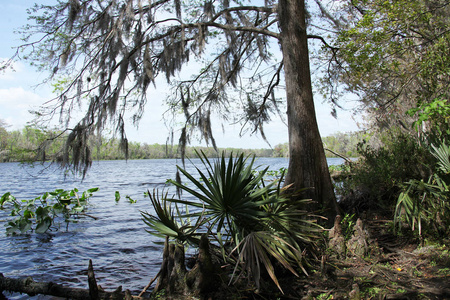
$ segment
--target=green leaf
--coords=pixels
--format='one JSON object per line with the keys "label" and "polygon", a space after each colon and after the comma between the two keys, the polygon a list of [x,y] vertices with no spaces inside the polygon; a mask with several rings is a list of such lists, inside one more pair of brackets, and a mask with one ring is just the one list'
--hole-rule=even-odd
{"label": "green leaf", "polygon": [[115,191],[115,202],[118,202],[120,199],[121,198],[120,193],[119,191]]}
{"label": "green leaf", "polygon": [[52,207],[53,210],[57,213],[61,212],[62,211],[64,207],[63,205],[59,203],[55,203]]}
{"label": "green leaf", "polygon": [[6,192],[8,193],[3,194],[1,198],[0,199],[0,207],[3,208],[3,204],[8,201],[11,201],[11,197],[12,197],[10,193],[11,192]]}
{"label": "green leaf", "polygon": [[27,211],[26,209],[23,213],[23,217],[27,219],[32,218],[34,215],[32,211],[27,209]]}
{"label": "green leaf", "polygon": [[35,231],[37,233],[45,233],[50,227],[52,223],[52,219],[50,217],[46,217],[37,224]]}
{"label": "green leaf", "polygon": [[36,210],[35,212],[38,219],[42,219],[48,216],[49,214],[49,209],[52,207],[45,207],[39,206]]}
{"label": "green leaf", "polygon": [[66,206],[71,204],[71,200],[70,198],[66,199],[68,198],[64,198],[59,200],[61,204],[66,205]]}
{"label": "green leaf", "polygon": [[8,235],[12,235],[17,233],[20,232],[19,227],[17,226],[10,226],[12,227],[7,227],[6,230],[6,234]]}
{"label": "green leaf", "polygon": [[23,219],[20,220],[19,225],[19,229],[21,233],[22,233],[26,232],[30,230],[32,226],[32,222],[28,220],[23,218]]}
{"label": "green leaf", "polygon": [[133,199],[128,195],[126,195],[126,197],[130,203],[135,203],[138,201]]}
{"label": "green leaf", "polygon": [[76,206],[72,208],[72,212],[80,212],[84,211],[85,207],[83,206]]}

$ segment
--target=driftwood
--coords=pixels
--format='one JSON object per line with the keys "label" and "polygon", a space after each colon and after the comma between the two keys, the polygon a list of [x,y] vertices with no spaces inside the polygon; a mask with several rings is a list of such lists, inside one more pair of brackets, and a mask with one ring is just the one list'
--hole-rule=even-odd
{"label": "driftwood", "polygon": [[92,263],[92,260],[89,260],[88,273],[88,278],[89,294],[90,298],[94,300],[99,299],[99,289],[96,281]]}
{"label": "driftwood", "polygon": [[113,292],[108,292],[103,290],[97,286],[91,260],[89,260],[88,277],[89,289],[74,288],[51,282],[36,282],[30,277],[19,279],[5,277],[0,272],[0,294],[1,296],[3,291],[16,292],[27,294],[30,296],[39,295],[37,294],[55,296],[69,299],[98,300],[108,299],[117,300],[148,299],[146,298],[132,296],[128,290],[124,292],[122,291],[122,287],[120,287]]}

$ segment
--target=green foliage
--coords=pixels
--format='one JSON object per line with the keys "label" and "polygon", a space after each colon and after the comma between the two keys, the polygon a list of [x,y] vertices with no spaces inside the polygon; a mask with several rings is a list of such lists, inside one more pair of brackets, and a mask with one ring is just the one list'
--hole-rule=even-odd
{"label": "green foliage", "polygon": [[[51,130],[34,126],[28,126],[20,131],[14,131],[8,132],[5,127],[0,126],[0,161],[26,161],[59,160],[61,157],[59,150],[62,146],[63,141],[67,134],[55,130]],[[276,145],[273,149],[253,149],[219,148],[217,152],[213,147],[186,147],[185,152],[185,158],[193,158],[197,157],[196,150],[204,152],[209,158],[218,157],[220,152],[225,151],[229,153],[242,153],[247,156],[254,155],[257,157],[288,157],[289,153],[288,143]],[[179,145],[171,145],[151,144],[130,141],[128,144],[128,159],[155,159],[174,158],[179,157]],[[361,132],[352,132],[350,133],[339,133],[323,138],[325,147],[336,153],[349,157],[357,157],[356,146],[357,142],[361,140],[363,136]],[[96,160],[112,160],[125,159],[125,153],[121,152],[119,139],[95,136],[89,139],[88,143],[93,150],[92,157]],[[326,151],[327,157],[336,157],[332,152]]]}
{"label": "green foliage", "polygon": [[129,202],[129,203],[133,204],[137,202],[137,200],[133,199],[128,195],[125,196],[126,198]]}
{"label": "green foliage", "polygon": [[58,153],[58,147],[62,147],[62,141],[60,138],[62,133],[60,131],[28,125],[24,127],[21,131],[16,131],[8,132],[5,141],[5,151],[2,160],[5,161],[23,161],[30,162],[37,161],[56,160]]}
{"label": "green foliage", "polygon": [[330,173],[335,172],[350,172],[350,165],[348,164],[342,164],[338,165],[330,165],[328,166]]}
{"label": "green foliage", "polygon": [[308,204],[307,200],[296,201],[290,200],[288,196],[281,188],[282,179],[268,183],[264,179],[267,168],[258,172],[253,172],[255,158],[246,157],[242,154],[236,157],[232,155],[227,159],[224,154],[212,163],[205,154],[201,152],[200,157],[207,172],[197,169],[199,180],[183,169],[179,167],[179,171],[188,179],[188,185],[175,181],[170,181],[173,185],[192,196],[195,200],[168,198],[166,193],[161,199],[156,191],[149,195],[156,215],[142,211],[143,220],[149,227],[148,232],[160,237],[168,236],[182,243],[197,245],[201,234],[206,233],[220,245],[225,259],[229,260],[234,257],[233,253],[237,252],[236,268],[242,268],[249,271],[258,288],[261,269],[261,265],[280,289],[275,272],[274,260],[296,275],[296,267],[306,271],[303,266],[302,245],[312,244],[320,228],[302,207]]}
{"label": "green foliage", "polygon": [[278,170],[267,170],[264,175],[267,177],[275,178],[277,179],[281,179],[283,178],[285,173],[287,172],[287,168],[286,168],[283,167]]}
{"label": "green foliage", "polygon": [[[156,189],[152,194],[148,193],[154,210],[156,215],[151,214],[147,212],[142,212],[143,220],[150,229],[145,230],[149,233],[163,239],[167,236],[172,239],[175,239],[177,242],[186,243],[197,246],[199,244],[201,233],[196,232],[202,224],[203,220],[199,218],[197,218],[195,223],[192,223],[190,216],[187,216],[188,210],[186,209],[185,214],[182,214],[182,210],[180,210],[178,204],[174,201],[177,199],[169,199],[166,192],[161,199]],[[176,214],[172,211],[175,210]]]}
{"label": "green foliage", "polygon": [[115,191],[115,199],[116,203],[120,201],[121,198],[120,193],[119,191]]}
{"label": "green foliage", "polygon": [[[338,132],[326,137],[322,137],[322,141],[325,149],[325,153],[327,157],[337,157],[338,155],[346,157],[358,157],[357,148],[357,144],[364,138],[365,134],[361,131],[357,131],[355,132],[345,132],[347,133]],[[289,146],[287,142],[283,144],[279,144],[275,146],[272,153],[272,157],[289,157]]]}
{"label": "green foliage", "polygon": [[[119,191],[115,191],[115,202],[118,203],[120,201],[121,197],[120,193]],[[132,204],[133,204],[137,202],[137,200],[136,199],[132,199],[131,196],[127,195],[125,197],[131,205]]]}
{"label": "green foliage", "polygon": [[[368,114],[367,121],[373,125],[385,127],[398,126],[399,122],[408,130],[414,122],[426,119],[428,109],[434,109],[437,101],[443,101],[445,107],[449,99],[450,69],[448,50],[450,45],[450,34],[447,29],[450,23],[450,5],[448,1],[402,0],[398,1],[371,0],[367,1],[342,1],[341,5],[335,5],[335,11],[340,17],[336,19],[334,30],[338,33],[334,41],[334,49],[324,47],[324,53],[336,56],[334,68],[330,68],[321,81],[323,90],[329,99],[335,100],[345,91],[358,96],[361,106]],[[405,112],[411,109],[421,113],[406,115]],[[433,130],[432,126],[427,126],[426,131]]]}
{"label": "green foliage", "polygon": [[433,135],[434,138],[439,138],[446,137],[450,136],[449,117],[450,119],[450,105],[447,100],[442,95],[428,103],[418,103],[416,108],[410,109],[407,113],[411,116],[417,115],[417,120],[413,123],[415,128],[417,132],[421,132],[421,128],[430,127],[433,131],[429,130],[429,135]]}
{"label": "green foliage", "polygon": [[450,222],[449,217],[448,189],[450,169],[450,148],[445,142],[435,146],[427,146],[440,135],[429,135],[419,142],[416,137],[393,130],[381,136],[382,146],[376,147],[367,142],[362,143],[357,147],[361,159],[350,164],[350,169],[342,171],[348,175],[337,188],[338,193],[343,196],[342,204],[358,211],[374,209],[380,212],[384,210],[389,214],[394,211],[394,224],[398,227],[404,222],[421,237],[424,233],[430,235],[445,235]]}
{"label": "green foliage", "polygon": [[336,157],[336,154],[346,157],[358,157],[357,145],[364,137],[364,133],[360,131],[356,132],[348,132],[346,133],[338,132],[329,136],[322,138],[327,157]]}
{"label": "green foliage", "polygon": [[433,145],[431,153],[437,160],[437,163],[433,169],[433,173],[429,178],[427,182],[423,180],[410,180],[403,185],[403,190],[399,197],[396,205],[394,222],[398,225],[404,220],[408,223],[412,230],[417,232],[419,236],[422,236],[423,228],[423,223],[431,227],[433,232],[437,233],[442,232],[446,232],[450,221],[449,215],[450,211],[449,194],[448,184],[450,184],[449,176],[450,172],[450,163],[449,159],[450,153],[450,148],[445,142],[437,147]]}
{"label": "green foliage", "polygon": [[0,199],[0,209],[3,210],[7,209],[10,210],[10,216],[15,217],[6,224],[6,232],[8,235],[25,233],[32,230],[36,233],[45,233],[53,227],[57,228],[57,219],[61,218],[67,225],[71,222],[76,222],[79,215],[86,210],[89,199],[99,188],[92,188],[80,194],[76,188],[71,190],[58,189],[52,192],[47,192],[37,198],[28,200],[18,200],[8,192],[3,195]]}
{"label": "green foliage", "polygon": [[283,143],[285,144],[279,144],[274,147],[273,156],[274,157],[289,157],[289,144],[287,143]]}
{"label": "green foliage", "polygon": [[[57,161],[61,160],[61,155],[60,151],[67,134],[59,131],[33,126],[26,126],[22,131],[14,131],[8,132],[0,123],[0,162],[5,161],[25,161],[29,162],[38,161]],[[175,145],[147,144],[148,143],[128,142],[128,159],[153,159],[174,158],[179,157],[179,146]],[[110,160],[125,159],[125,154],[120,149],[120,141],[114,138],[93,136],[88,141],[89,146],[94,150],[92,154],[93,158],[97,160]],[[245,149],[225,148],[218,151],[236,152],[248,155],[253,154],[259,157],[272,157],[272,149]],[[206,153],[208,157],[217,157],[218,153],[213,147],[196,147],[198,149]],[[196,158],[195,147],[186,147],[185,152],[185,158]]]}
{"label": "green foliage", "polygon": [[353,230],[355,223],[356,225],[355,214],[345,214],[344,217],[341,222],[342,230],[344,238],[346,241],[350,239],[353,233]]}
{"label": "green foliage", "polygon": [[6,129],[7,124],[2,120],[0,118],[0,162],[2,162],[7,153],[7,143],[9,135]]}
{"label": "green foliage", "polygon": [[419,144],[415,138],[409,135],[393,131],[384,135],[383,140],[384,144],[380,147],[371,146],[366,140],[358,145],[359,160],[350,164],[350,171],[345,171],[349,176],[344,177],[345,179],[337,188],[339,194],[345,196],[350,194],[359,198],[358,203],[363,206],[369,205],[365,208],[390,209],[394,207],[399,194],[399,185],[411,179],[419,179],[428,178],[430,171],[427,165],[435,159],[423,145]]}

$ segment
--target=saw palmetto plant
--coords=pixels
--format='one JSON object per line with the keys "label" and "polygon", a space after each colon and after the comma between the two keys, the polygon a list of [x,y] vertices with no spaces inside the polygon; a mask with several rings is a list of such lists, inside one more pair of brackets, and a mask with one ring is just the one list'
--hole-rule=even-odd
{"label": "saw palmetto plant", "polygon": [[219,159],[212,161],[206,157],[204,153],[198,153],[205,170],[196,167],[198,179],[181,167],[177,168],[187,179],[187,184],[175,181],[170,182],[191,197],[188,198],[168,198],[166,194],[160,197],[156,192],[149,194],[155,213],[142,212],[143,220],[149,227],[148,232],[160,237],[167,236],[176,241],[196,246],[201,234],[207,233],[211,240],[216,242],[221,249],[225,260],[234,260],[236,268],[232,278],[239,278],[236,274],[250,274],[258,289],[262,270],[266,270],[276,285],[281,289],[276,276],[274,262],[282,266],[296,275],[298,270],[306,271],[304,264],[304,249],[306,244],[313,244],[315,235],[322,229],[317,224],[314,217],[301,208],[308,204],[308,200],[292,200],[281,186],[282,180],[266,182],[265,177],[268,168],[255,172],[255,157],[246,157],[242,154],[235,157],[231,154],[228,158],[223,154]]}
{"label": "saw palmetto plant", "polygon": [[411,180],[404,184],[403,189],[399,196],[396,207],[394,221],[395,225],[399,225],[404,219],[414,232],[417,228],[418,235],[422,237],[423,223],[433,223],[435,228],[444,227],[448,218],[448,213],[450,209],[449,200],[449,189],[450,159],[450,148],[445,141],[438,146],[432,145],[431,154],[437,159],[437,163],[434,174],[429,177],[427,181],[421,180]]}

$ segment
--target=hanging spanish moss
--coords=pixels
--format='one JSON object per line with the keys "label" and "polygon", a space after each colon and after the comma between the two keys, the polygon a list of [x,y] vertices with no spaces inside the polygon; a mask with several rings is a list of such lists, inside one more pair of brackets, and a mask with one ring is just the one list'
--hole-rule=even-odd
{"label": "hanging spanish moss", "polygon": [[[116,0],[101,1],[87,0],[67,0],[52,6],[38,6],[34,12],[47,14],[35,26],[36,31],[49,33],[38,43],[33,44],[35,51],[29,53],[29,60],[45,61],[42,67],[51,71],[53,76],[57,75],[70,77],[59,95],[44,108],[43,114],[55,114],[55,106],[59,109],[61,123],[71,131],[64,150],[64,165],[73,165],[83,172],[90,166],[90,154],[86,141],[88,136],[110,126],[122,141],[121,147],[126,154],[127,142],[125,130],[128,113],[133,124],[138,126],[148,100],[147,93],[161,74],[174,89],[167,99],[174,122],[178,127],[173,130],[179,134],[180,149],[184,148],[194,136],[217,148],[212,129],[214,125],[212,120],[218,118],[220,122],[239,122],[245,127],[251,124],[251,133],[263,132],[263,127],[278,102],[265,103],[251,102],[258,97],[247,99],[243,90],[259,91],[261,95],[274,93],[279,81],[260,80],[257,87],[253,78],[265,68],[270,68],[280,74],[279,62],[271,60],[267,36],[278,38],[278,28],[271,26],[276,20],[274,1],[266,1],[265,6],[244,6],[242,10],[236,8],[234,1],[206,1],[184,3],[180,0],[139,1]],[[197,64],[203,64],[199,57],[207,58],[198,73],[191,78],[180,76],[180,69],[195,58]],[[73,127],[71,117],[75,108],[87,109],[85,115]],[[241,108],[251,122],[242,122],[242,118],[230,118],[229,112]],[[215,45],[213,51],[205,51],[206,43]],[[246,65],[257,70],[249,74]]]}

